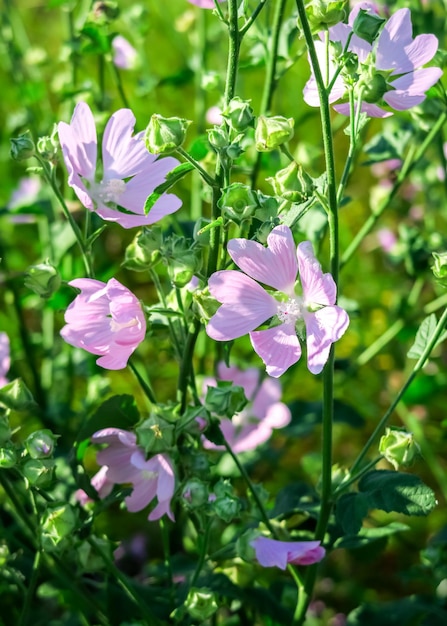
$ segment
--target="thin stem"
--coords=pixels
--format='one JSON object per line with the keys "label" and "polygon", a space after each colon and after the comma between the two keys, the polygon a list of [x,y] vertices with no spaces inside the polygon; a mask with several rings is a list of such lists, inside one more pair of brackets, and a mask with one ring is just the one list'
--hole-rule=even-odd
{"label": "thin stem", "polygon": [[200,322],[196,319],[194,322],[193,329],[189,331],[186,341],[183,355],[179,374],[178,385],[178,392],[180,396],[181,409],[182,414],[185,410],[187,405],[187,397],[188,381],[190,380],[192,369],[192,361],[196,342],[201,326]]}
{"label": "thin stem", "polygon": [[214,187],[216,186],[216,182],[214,178],[210,176],[202,166],[182,148],[178,147],[175,151],[194,166],[194,167],[200,174],[204,180],[209,186]]}
{"label": "thin stem", "polygon": [[426,346],[421,356],[415,365],[411,373],[380,421],[377,425],[364,447],[354,462],[350,471],[353,475],[362,462],[367,453],[379,434],[381,432],[405,393],[412,383],[416,376],[425,364],[438,340],[445,328],[447,321],[447,308],[440,318],[433,334]]}
{"label": "thin stem", "polygon": [[384,458],[383,455],[379,455],[374,459],[364,466],[359,472],[354,475],[350,474],[348,478],[339,485],[334,491],[334,497],[337,496],[348,488],[352,484],[356,482],[365,474],[371,469],[376,466],[378,462]]}
{"label": "thin stem", "polygon": [[128,362],[128,365],[134,374],[147,397],[152,404],[158,404],[156,399],[155,394],[149,382],[144,379],[141,375],[131,357]]}
{"label": "thin stem", "polygon": [[[259,4],[254,10],[251,16],[247,20],[244,25],[240,30],[241,37],[243,37],[252,25],[268,1],[269,0],[259,0]],[[278,0],[281,2],[288,1],[286,0]]]}
{"label": "thin stem", "polygon": [[228,20],[229,42],[227,68],[226,81],[224,99],[224,107],[226,107],[235,94],[236,81],[237,77],[239,55],[241,39],[238,24],[238,4],[237,0],[228,0],[229,22]]}
{"label": "thin stem", "polygon": [[342,268],[352,257],[362,242],[365,237],[373,228],[383,213],[388,207],[404,181],[417,164],[433,141],[435,137],[447,120],[447,113],[443,112],[426,136],[424,140],[416,150],[412,158],[406,160],[394,184],[387,197],[382,200],[365,222],[343,254],[340,264]]}
{"label": "thin stem", "polygon": [[116,84],[120,97],[125,108],[131,108],[129,101],[125,93],[120,71],[113,61],[110,63],[112,71]]}
{"label": "thin stem", "polygon": [[210,533],[212,522],[212,518],[208,518],[205,525],[205,529],[201,532],[199,532],[199,537],[202,533],[200,544],[200,548],[199,559],[190,584],[190,588],[194,587],[198,579],[206,559]]}

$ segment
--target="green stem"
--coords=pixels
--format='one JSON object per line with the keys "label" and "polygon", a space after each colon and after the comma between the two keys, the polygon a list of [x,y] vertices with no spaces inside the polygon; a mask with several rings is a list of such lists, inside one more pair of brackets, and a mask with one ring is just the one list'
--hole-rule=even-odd
{"label": "green stem", "polygon": [[[269,0],[259,0],[259,4],[254,10],[251,16],[247,20],[244,25],[240,30],[241,37],[243,37],[252,25],[268,1]],[[279,2],[283,2],[288,0],[279,0]]]}
{"label": "green stem", "polygon": [[216,186],[216,182],[214,178],[210,176],[202,166],[182,148],[178,147],[176,150],[176,152],[193,165],[195,169],[199,172],[202,177],[209,186],[214,187]]}
{"label": "green stem", "polygon": [[201,536],[200,547],[199,559],[190,584],[190,588],[194,587],[198,579],[204,564],[206,558],[208,547],[210,533],[212,522],[212,518],[208,518],[205,525],[205,529],[203,531],[199,531],[197,535]]}
{"label": "green stem", "polygon": [[392,188],[387,196],[379,204],[365,222],[343,254],[340,264],[342,268],[352,257],[362,242],[365,237],[373,228],[383,213],[388,207],[400,188],[406,178],[414,168],[422,157],[427,149],[433,141],[435,137],[447,120],[447,113],[443,112],[426,136],[424,140],[416,150],[412,158],[406,159]]}
{"label": "green stem", "polygon": [[226,81],[224,99],[224,108],[227,107],[230,101],[235,96],[235,91],[238,67],[238,63],[241,40],[238,23],[238,0],[228,0],[228,6],[229,18],[228,22],[229,40],[227,67]]}
{"label": "green stem", "polygon": [[148,399],[151,403],[156,405],[157,401],[153,390],[149,382],[144,379],[137,368],[133,361],[132,357],[128,360],[128,365],[134,374],[143,390]]}
{"label": "green stem", "polygon": [[372,445],[384,427],[405,393],[412,383],[416,376],[425,364],[438,340],[445,328],[447,321],[447,308],[439,320],[434,332],[408,378],[401,388],[390,406],[376,427],[362,450],[354,462],[350,471],[351,475],[355,473]]}
{"label": "green stem", "polygon": [[334,498],[344,491],[352,484],[356,482],[365,474],[371,469],[376,466],[379,461],[384,458],[381,454],[364,466],[359,472],[354,475],[350,474],[348,478],[339,485],[334,491]]}
{"label": "green stem", "polygon": [[[320,111],[325,161],[328,185],[328,217],[330,248],[330,264],[332,276],[338,290],[339,258],[338,210],[334,149],[330,116],[329,95],[321,72],[311,31],[307,18],[304,0],[296,0],[299,18],[308,50],[313,73],[315,78],[320,102]],[[318,540],[323,540],[327,527],[332,506],[332,441],[333,419],[333,391],[335,350],[332,344],[328,360],[323,371],[323,406],[322,443],[322,481],[320,513],[315,535]],[[310,602],[317,575],[317,564],[308,568],[304,583],[304,590],[300,588],[297,606],[294,619],[297,625],[304,623],[306,612]]]}
{"label": "green stem", "polygon": [[190,330],[187,337],[179,373],[178,386],[179,399],[181,403],[181,413],[185,411],[187,404],[187,397],[188,383],[190,379],[192,370],[192,362],[194,350],[198,335],[200,331],[201,325],[199,321],[195,318],[192,330]]}
{"label": "green stem", "polygon": [[117,66],[112,62],[110,63],[112,70],[113,74],[118,91],[124,107],[127,108],[131,108],[129,101],[126,95],[121,77],[121,74]]}

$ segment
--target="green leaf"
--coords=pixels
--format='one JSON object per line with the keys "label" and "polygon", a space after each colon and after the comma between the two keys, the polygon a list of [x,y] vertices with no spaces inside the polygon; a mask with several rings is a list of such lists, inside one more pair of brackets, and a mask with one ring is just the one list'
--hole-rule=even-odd
{"label": "green leaf", "polygon": [[274,509],[269,515],[272,518],[284,518],[297,513],[304,512],[309,514],[313,517],[317,517],[319,508],[319,498],[316,492],[306,483],[302,482],[290,484],[280,490],[276,498]]}
{"label": "green leaf", "polygon": [[99,430],[106,428],[118,428],[128,430],[134,426],[139,421],[140,417],[134,397],[130,395],[125,394],[114,396],[106,400],[87,421],[81,429],[78,438],[78,443],[86,439],[91,437],[92,434]]}
{"label": "green leaf", "polygon": [[414,344],[407,353],[408,358],[418,359],[421,357],[435,330],[437,324],[436,315],[433,313],[425,318],[422,322],[417,332]]}
{"label": "green leaf", "polygon": [[349,613],[346,624],[349,626],[445,626],[447,619],[447,612],[429,597],[411,596],[394,601],[377,604],[367,603],[358,607]]}
{"label": "green leaf", "polygon": [[167,174],[165,182],[158,186],[146,200],[144,207],[144,211],[147,216],[150,210],[161,196],[188,173],[194,169],[193,165],[189,163],[182,163]]}
{"label": "green leaf", "polygon": [[340,497],[336,505],[336,518],[337,522],[342,528],[346,535],[357,535],[362,527],[362,522],[368,513],[368,503],[364,493],[349,493]]}
{"label": "green leaf", "polygon": [[424,516],[431,512],[437,504],[434,492],[416,476],[410,474],[385,470],[374,470],[364,475],[359,482],[359,491],[364,493],[367,497],[369,509],[378,509],[388,512],[395,512],[407,515]]}
{"label": "green leaf", "polygon": [[398,532],[410,530],[409,526],[405,524],[397,522],[393,522],[385,526],[376,528],[362,528],[358,534],[349,535],[342,537],[335,542],[334,548],[357,549],[370,545],[370,544],[384,539]]}

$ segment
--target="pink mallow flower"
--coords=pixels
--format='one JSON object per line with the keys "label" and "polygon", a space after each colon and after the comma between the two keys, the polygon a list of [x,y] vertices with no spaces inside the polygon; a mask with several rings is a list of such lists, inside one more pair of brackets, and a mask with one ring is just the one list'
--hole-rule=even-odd
{"label": "pink mallow flower", "polygon": [[127,39],[120,35],[114,37],[111,44],[113,51],[113,62],[115,66],[121,69],[128,70],[133,69],[136,65],[138,57],[138,54],[136,50]]}
{"label": "pink mallow flower", "polygon": [[5,386],[9,382],[6,376],[9,370],[10,366],[10,343],[8,335],[4,332],[0,332],[0,387]]}
{"label": "pink mallow flower", "polygon": [[[132,484],[132,493],[124,499],[129,512],[140,512],[156,498],[158,502],[147,518],[151,521],[159,519],[166,514],[174,522],[174,517],[171,507],[171,501],[175,488],[175,477],[172,462],[166,454],[158,454],[146,461],[143,449],[138,446],[135,434],[121,429],[113,428],[106,428],[95,433],[92,437],[92,442],[98,444],[107,444],[106,448],[97,453],[97,463],[102,466],[101,485],[108,484],[107,489],[99,491],[100,498],[106,497],[111,490],[110,485],[119,484]],[[91,482],[95,486],[95,476]]]}
{"label": "pink mallow flower", "polygon": [[254,548],[258,562],[264,567],[277,567],[285,571],[288,564],[305,565],[310,565],[320,561],[325,557],[325,549],[320,545],[320,541],[312,541],[290,542],[280,541],[260,536],[250,542],[250,545]]}
{"label": "pink mallow flower", "polygon": [[[270,376],[279,377],[301,357],[301,349],[297,334],[297,323],[306,328],[307,362],[310,372],[316,374],[321,372],[328,358],[331,345],[343,335],[349,323],[347,312],[336,305],[336,285],[330,273],[323,274],[321,267],[314,255],[312,244],[307,241],[300,243],[296,251],[292,233],[289,227],[283,225],[273,228],[267,239],[267,248],[256,242],[244,239],[232,239],[228,245],[228,251],[233,261],[244,273],[233,270],[225,270],[214,273],[209,280],[210,294],[223,304],[207,324],[206,333],[216,341],[229,341],[249,333],[253,348],[265,363],[267,372]],[[264,330],[254,330],[271,318],[274,325]],[[298,271],[301,283],[302,295],[296,293],[295,287]],[[256,281],[271,287],[271,292],[264,289]]]}
{"label": "pink mallow flower", "polygon": [[69,281],[70,285],[82,291],[69,306],[65,313],[66,326],[63,327],[60,334],[67,343],[76,347],[82,348],[95,355],[101,355],[96,364],[108,370],[117,370],[125,368],[130,357],[140,343],[144,340],[146,331],[146,320],[140,303],[133,293],[112,277],[107,283],[92,279],[82,278]]}
{"label": "pink mallow flower", "polygon": [[[235,453],[250,451],[269,440],[274,428],[282,428],[289,424],[291,417],[290,409],[281,400],[282,390],[279,381],[271,379],[266,379],[260,382],[260,371],[256,368],[252,368],[242,371],[235,367],[228,367],[222,362],[218,366],[218,379],[226,381],[231,381],[244,389],[245,396],[249,401],[248,405],[240,412],[234,415],[232,419],[226,418],[220,418],[220,429],[225,439]],[[203,444],[206,449],[224,450],[224,446],[218,446],[204,438]],[[208,378],[205,382],[207,386],[215,386],[217,381]]]}
{"label": "pink mallow flower", "polygon": [[[189,2],[199,7],[200,8],[206,9],[210,9],[215,8],[215,4],[214,0],[186,0]],[[218,2],[222,2],[225,0],[218,0]]]}
{"label": "pink mallow flower", "polygon": [[[359,66],[356,89],[362,89],[363,99],[361,110],[371,117],[387,117],[393,114],[381,108],[377,103],[382,101],[397,111],[407,110],[419,104],[426,98],[426,91],[436,83],[442,75],[442,70],[436,67],[420,68],[433,58],[438,48],[438,39],[432,34],[422,34],[413,39],[410,9],[405,8],[399,9],[388,19],[376,40],[372,44],[352,34],[354,21],[360,9],[376,12],[375,6],[364,2],[359,4],[351,11],[348,24],[338,24],[329,29],[330,42],[339,42],[344,47],[351,36],[347,50],[357,55]],[[338,64],[333,52],[327,65],[324,41],[316,41],[316,51],[323,74],[328,76],[329,82],[334,77]],[[304,101],[311,106],[320,106],[315,79],[312,74],[304,89]],[[341,72],[338,76],[330,92],[329,99],[331,103],[346,97],[348,90]],[[335,111],[347,115],[351,114],[349,104],[343,103],[334,106]]]}
{"label": "pink mallow flower", "polygon": [[[133,135],[136,118],[129,109],[120,109],[112,115],[105,128],[102,145],[102,175],[97,174],[97,136],[93,115],[88,105],[82,102],[77,104],[70,125],[63,122],[58,123],[58,132],[64,159],[69,175],[68,183],[74,190],[82,204],[88,209],[96,212],[105,220],[119,223],[124,228],[150,225],[179,209],[182,200],[171,194],[163,194],[145,216],[144,209],[146,199],[165,179],[167,173],[180,163],[172,157],[159,158],[148,152],[143,141],[144,131]],[[122,212],[116,207],[122,207],[127,212]]]}

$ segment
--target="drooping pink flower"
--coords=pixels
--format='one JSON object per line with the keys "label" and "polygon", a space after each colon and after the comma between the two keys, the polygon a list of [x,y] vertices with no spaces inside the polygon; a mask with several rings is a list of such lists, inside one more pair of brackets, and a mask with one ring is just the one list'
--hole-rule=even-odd
{"label": "drooping pink flower", "polygon": [[[215,4],[214,0],[186,0],[189,2],[199,7],[200,8],[206,9],[210,9],[215,8]],[[226,0],[218,0],[218,2],[222,2]]]}
{"label": "drooping pink flower", "polygon": [[[151,521],[161,518],[165,514],[174,521],[171,503],[175,488],[175,477],[172,463],[167,454],[158,454],[146,461],[144,451],[137,445],[136,437],[133,433],[115,428],[108,428],[96,432],[92,437],[92,442],[99,444],[108,444],[106,448],[97,453],[97,462],[106,468],[103,478],[105,478],[108,484],[132,484],[132,493],[124,499],[129,512],[139,512],[157,498],[157,503],[147,518]],[[105,492],[99,492],[100,497],[104,497],[111,491]]]}
{"label": "drooping pink flower", "polygon": [[126,367],[128,359],[145,337],[146,329],[146,320],[141,306],[136,296],[114,278],[105,283],[97,280],[84,278],[70,281],[70,285],[82,291],[69,306],[65,313],[66,326],[63,327],[60,334],[67,343],[76,347],[82,348],[95,355],[101,355],[96,364],[106,369],[117,370]]}
{"label": "drooping pink flower", "polygon": [[[387,117],[393,114],[383,109],[377,103],[382,101],[393,109],[400,111],[409,109],[419,104],[425,99],[427,90],[436,83],[442,75],[442,70],[436,67],[422,68],[436,53],[438,46],[438,39],[433,34],[422,34],[413,39],[412,32],[411,14],[409,9],[404,8],[398,10],[388,19],[376,40],[371,44],[353,34],[348,46],[349,51],[356,54],[359,62],[358,77],[356,81],[356,87],[363,90],[362,112],[372,117]],[[354,20],[360,9],[376,12],[375,6],[368,3],[360,3],[351,11],[348,24],[339,24],[329,29],[330,42],[339,42],[344,47],[352,33]],[[323,74],[331,81],[337,69],[337,61],[332,55],[327,66],[325,44],[321,41],[316,41],[316,50]],[[328,100],[333,103],[347,96],[347,88],[341,72],[335,81]],[[313,74],[304,88],[304,100],[311,106],[319,106],[319,98]],[[334,106],[335,111],[347,115],[351,114],[349,104],[343,103]]]}
{"label": "drooping pink flower", "polygon": [[[242,371],[235,367],[228,367],[222,362],[218,366],[218,379],[226,381],[230,381],[243,388],[249,403],[241,412],[231,418],[220,418],[220,428],[225,439],[235,453],[245,452],[254,449],[265,442],[271,437],[274,428],[284,428],[290,422],[291,416],[290,410],[284,403],[280,402],[282,391],[279,381],[271,379],[260,380],[260,371],[256,368],[252,368]],[[204,438],[203,444],[206,449],[224,450],[224,446],[218,446]],[[217,381],[213,379],[206,379],[205,386],[215,386]]]}
{"label": "drooping pink flower", "polygon": [[305,565],[310,565],[320,561],[325,557],[325,550],[321,545],[321,541],[312,541],[290,542],[281,541],[259,536],[249,543],[254,548],[258,562],[264,567],[277,567],[285,571],[288,564]]}
{"label": "drooping pink flower", "polygon": [[134,68],[137,62],[138,54],[136,50],[127,39],[120,35],[114,37],[111,44],[113,51],[113,62],[119,69],[129,70]]}
{"label": "drooping pink flower", "polygon": [[9,370],[10,366],[10,343],[8,335],[4,332],[0,332],[0,387],[5,386],[9,382],[6,376]]}
{"label": "drooping pink flower", "polygon": [[[208,323],[206,331],[209,336],[218,341],[229,341],[249,333],[253,348],[263,361],[270,376],[279,377],[301,357],[301,349],[297,334],[297,324],[305,324],[308,368],[314,375],[321,372],[328,358],[331,345],[343,335],[349,323],[347,312],[336,305],[336,286],[330,273],[323,274],[321,267],[314,255],[312,244],[307,241],[300,243],[296,249],[290,228],[284,225],[274,227],[267,239],[267,248],[253,241],[242,239],[232,239],[228,245],[228,251],[234,262],[244,273],[233,270],[224,270],[214,273],[209,280],[210,292],[222,305]],[[296,294],[295,287],[298,272],[301,281],[302,295]],[[275,324],[264,330],[254,330],[270,319]],[[270,292],[265,289],[258,282],[272,288]]]}
{"label": "drooping pink flower", "polygon": [[[97,136],[93,115],[88,105],[83,102],[77,104],[70,124],[62,122],[58,123],[58,132],[65,163],[69,174],[68,183],[74,190],[82,204],[88,209],[96,212],[105,220],[119,223],[123,228],[130,228],[152,224],[179,209],[182,200],[172,194],[162,194],[146,216],[144,212],[145,201],[155,188],[164,182],[166,175],[180,162],[172,157],[159,158],[147,151],[143,139],[143,131],[134,135],[135,117],[130,109],[121,109],[112,115],[105,128],[102,144],[102,173],[100,180],[97,171]],[[122,207],[126,212],[119,211],[117,207]]]}

